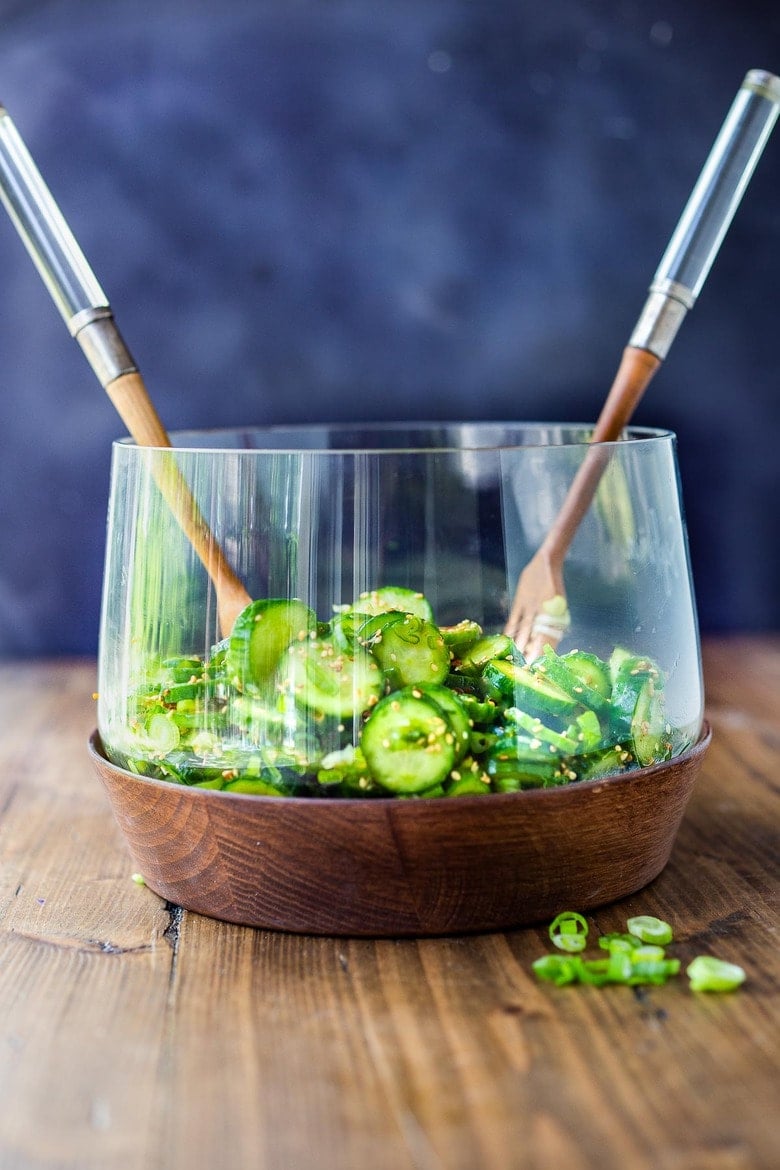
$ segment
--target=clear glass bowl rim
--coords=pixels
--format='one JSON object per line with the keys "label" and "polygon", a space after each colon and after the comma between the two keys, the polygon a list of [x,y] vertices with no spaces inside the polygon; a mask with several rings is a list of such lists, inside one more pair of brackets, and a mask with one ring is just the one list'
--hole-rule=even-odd
{"label": "clear glass bowl rim", "polygon": [[[173,447],[178,452],[238,454],[251,455],[304,453],[308,455],[335,456],[361,454],[375,455],[480,452],[581,447],[587,448],[593,445],[587,438],[574,437],[592,431],[594,423],[552,422],[515,422],[483,420],[471,422],[433,421],[408,421],[357,422],[339,421],[323,423],[278,424],[178,430],[169,433]],[[408,441],[388,446],[357,446],[353,444],[331,446],[295,444],[295,436],[333,434],[340,431],[347,433],[366,432],[391,434],[396,430]],[[625,427],[620,439],[597,445],[607,447],[676,441],[676,433],[670,429],[645,426]],[[244,447],[224,445],[224,436],[242,435],[290,437],[290,444]],[[525,441],[478,442],[479,433],[494,432],[500,430],[525,435]],[[430,442],[430,432],[458,433],[466,437],[464,442]],[[533,432],[540,434],[556,430],[561,437],[560,441],[527,441]],[[113,447],[125,450],[138,447],[134,439],[126,436],[113,441]],[[428,434],[428,442],[410,445],[408,436],[415,433]],[[170,450],[165,447],[143,447],[144,450]]]}

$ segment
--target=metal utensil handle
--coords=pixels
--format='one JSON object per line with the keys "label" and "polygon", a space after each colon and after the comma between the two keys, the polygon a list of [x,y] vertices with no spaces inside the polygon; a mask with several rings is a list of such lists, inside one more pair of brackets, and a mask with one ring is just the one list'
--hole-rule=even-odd
{"label": "metal utensil handle", "polygon": [[96,278],[36,166],[6,109],[0,104],[0,198],[71,333],[79,342],[101,383],[106,387],[122,375],[137,372],[137,367],[116,327],[106,295]]}
{"label": "metal utensil handle", "polygon": [[109,306],[106,296],[91,270],[80,248],[51,195],[5,107],[0,106],[0,195],[54,301],[68,325],[74,316],[86,309]]}
{"label": "metal utensil handle", "polygon": [[727,115],[650,285],[650,294],[628,344],[649,351],[663,361],[686,313],[694,304],[780,112],[780,78],[763,70],[751,70],[747,74]]}

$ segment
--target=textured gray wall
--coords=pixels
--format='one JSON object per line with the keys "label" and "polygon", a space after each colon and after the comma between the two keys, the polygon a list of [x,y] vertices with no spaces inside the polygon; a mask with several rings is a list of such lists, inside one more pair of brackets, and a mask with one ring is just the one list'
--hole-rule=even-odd
{"label": "textured gray wall", "polygon": [[[481,2],[473,0],[114,0],[0,1],[0,92],[112,301],[117,318],[169,428],[331,419],[593,419],[645,296],[646,287],[734,94],[748,68],[780,69],[780,6],[748,0]],[[777,473],[780,130],[776,131],[697,306],[636,418],[677,430],[701,622],[705,630],[777,627]],[[6,217],[0,236],[0,656],[95,652],[111,441],[123,428],[66,331]]]}

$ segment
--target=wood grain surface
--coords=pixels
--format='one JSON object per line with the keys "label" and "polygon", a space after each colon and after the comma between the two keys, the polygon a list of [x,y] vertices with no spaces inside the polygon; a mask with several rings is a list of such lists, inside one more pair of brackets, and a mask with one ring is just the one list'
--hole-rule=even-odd
{"label": "wood grain surface", "polygon": [[622,928],[629,913],[657,914],[673,923],[683,967],[697,953],[712,953],[744,965],[749,981],[731,996],[695,995],[683,976],[661,988],[556,988],[536,982],[530,964],[549,949],[544,928],[419,940],[317,938],[234,926],[180,910],[131,880],[132,863],[86,755],[86,739],[95,723],[93,662],[0,664],[0,1170],[195,1170],[236,1166],[264,1170],[590,1170],[775,1170],[779,1163],[777,886],[780,639],[740,639],[705,642],[705,678],[714,737],[670,860],[662,874],[641,893],[588,915],[592,934]]}

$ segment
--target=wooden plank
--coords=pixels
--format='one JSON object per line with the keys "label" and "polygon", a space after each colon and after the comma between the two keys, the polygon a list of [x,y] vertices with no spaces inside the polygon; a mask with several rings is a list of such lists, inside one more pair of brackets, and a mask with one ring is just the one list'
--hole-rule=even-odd
{"label": "wooden plank", "polygon": [[150,1115],[166,1009],[172,952],[165,935],[171,916],[160,901],[130,880],[129,863],[103,797],[88,768],[84,744],[94,716],[94,664],[19,664],[1,669],[0,707],[11,716],[0,741],[0,906],[2,910],[0,960],[0,1167],[67,1167],[100,1170],[127,1170],[144,1165],[144,1122]]}
{"label": "wooden plank", "polygon": [[660,989],[553,988],[535,981],[530,963],[550,947],[543,928],[472,937],[392,941],[310,938],[248,930],[177,911],[130,881],[130,864],[101,791],[88,769],[83,744],[94,720],[92,663],[0,666],[0,710],[11,714],[0,742],[0,1170],[200,1170],[228,1164],[268,1170],[475,1170],[546,1170],[550,1165],[582,1170],[773,1170],[777,1163],[778,1011],[777,982],[777,704],[770,699],[778,674],[780,644],[742,638],[705,643],[704,659],[714,740],[668,867],[646,891],[589,915],[592,933],[621,929],[630,913],[657,913],[676,927],[674,951],[685,963],[697,953],[714,953],[745,965],[749,982],[734,996],[695,996],[683,977]]}

